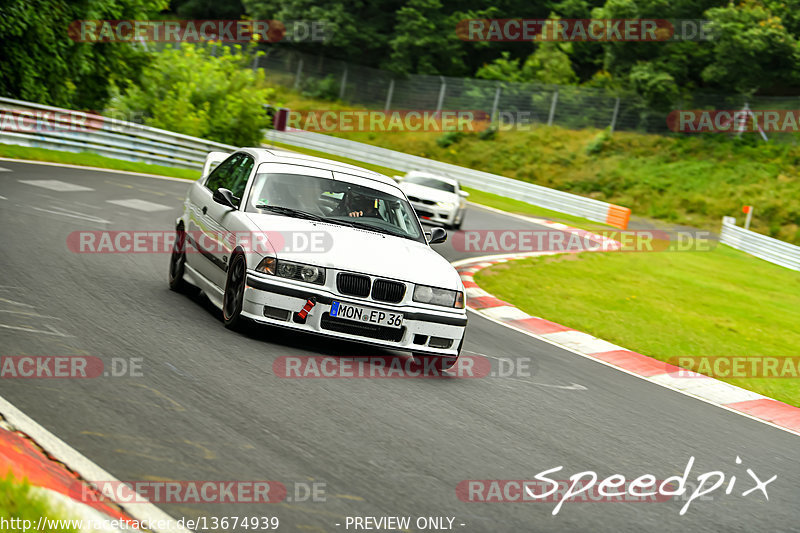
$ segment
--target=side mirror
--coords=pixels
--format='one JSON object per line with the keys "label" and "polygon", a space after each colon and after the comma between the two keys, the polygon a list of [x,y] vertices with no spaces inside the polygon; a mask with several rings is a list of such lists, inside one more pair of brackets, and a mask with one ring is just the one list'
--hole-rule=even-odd
{"label": "side mirror", "polygon": [[445,229],[440,227],[433,227],[430,233],[430,237],[428,241],[429,244],[437,244],[444,243],[447,239],[447,233]]}
{"label": "side mirror", "polygon": [[466,198],[470,196],[471,195],[467,192],[463,190],[459,190],[459,196],[463,198]]}
{"label": "side mirror", "polygon": [[212,198],[214,202],[218,203],[227,207],[235,209],[236,207],[235,205],[236,199],[230,190],[223,188],[218,188],[213,194]]}

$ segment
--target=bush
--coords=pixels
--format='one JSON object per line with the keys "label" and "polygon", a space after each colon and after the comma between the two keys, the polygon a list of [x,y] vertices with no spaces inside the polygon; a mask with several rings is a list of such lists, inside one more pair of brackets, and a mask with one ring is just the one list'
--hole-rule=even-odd
{"label": "bush", "polygon": [[453,144],[458,143],[465,135],[465,133],[461,131],[448,131],[436,139],[436,143],[439,147],[443,148],[447,148]]}
{"label": "bush", "polygon": [[307,78],[303,83],[301,93],[304,97],[317,100],[334,101],[338,99],[340,84],[333,75],[329,75],[324,78],[320,79]]}
{"label": "bush", "polygon": [[610,130],[606,129],[596,135],[592,141],[587,145],[586,150],[587,155],[594,155],[599,153],[603,151],[611,137]]}
{"label": "bush", "polygon": [[237,146],[258,146],[262,139],[262,130],[269,126],[270,120],[262,107],[274,94],[274,90],[266,87],[262,70],[254,71],[249,68],[252,57],[243,53],[239,45],[232,51],[226,47],[220,47],[213,56],[210,47],[184,44],[177,48],[169,47],[155,53],[149,68],[143,75],[139,84],[129,86],[124,93],[115,95],[109,110],[131,116],[142,116],[146,125]]}

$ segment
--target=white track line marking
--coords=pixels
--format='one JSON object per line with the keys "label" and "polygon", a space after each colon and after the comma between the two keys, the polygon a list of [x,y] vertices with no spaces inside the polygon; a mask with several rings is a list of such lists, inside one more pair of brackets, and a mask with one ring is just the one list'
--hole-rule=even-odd
{"label": "white track line marking", "polygon": [[68,192],[91,191],[95,190],[92,188],[57,180],[17,180],[21,183],[39,187],[59,192]]}
{"label": "white track line marking", "polygon": [[108,203],[142,211],[148,212],[163,211],[172,209],[172,207],[139,199],[125,199],[123,200],[109,200]]}
{"label": "white track line marking", "polygon": [[3,168],[5,167],[0,167],[0,172],[11,172],[11,169]]}
{"label": "white track line marking", "polygon": [[[195,180],[190,179],[171,177],[131,171],[125,171],[77,165],[30,160],[7,158],[0,157],[0,161],[38,165],[77,169],[127,175],[132,175],[152,178],[173,181],[182,182],[188,184]],[[201,170],[197,168],[198,178],[200,177]]]}
{"label": "white track line marking", "polygon": [[0,328],[10,329],[18,331],[47,335],[51,335],[63,337],[74,337],[73,335],[65,334],[48,325],[44,326],[50,331],[46,331],[33,328],[26,328],[17,326],[13,326],[4,324],[0,324]]}
{"label": "white track line marking", "polygon": [[54,209],[45,209],[33,206],[29,208],[38,211],[71,218],[76,218],[102,224],[109,224],[112,222],[101,218],[78,212],[65,210],[60,208]]}
{"label": "white track line marking", "polygon": [[62,318],[46,315],[42,315],[35,313],[19,311],[7,310],[0,310],[0,313],[8,313],[22,315],[31,317],[44,318],[59,320]]}

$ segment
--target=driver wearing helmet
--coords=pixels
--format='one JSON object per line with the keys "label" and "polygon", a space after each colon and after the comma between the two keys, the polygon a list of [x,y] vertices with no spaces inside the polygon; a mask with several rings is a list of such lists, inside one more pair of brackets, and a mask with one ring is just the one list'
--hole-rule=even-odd
{"label": "driver wearing helmet", "polygon": [[378,217],[378,202],[377,198],[372,198],[363,194],[351,190],[346,196],[345,201],[345,211],[349,217],[366,217],[364,216]]}

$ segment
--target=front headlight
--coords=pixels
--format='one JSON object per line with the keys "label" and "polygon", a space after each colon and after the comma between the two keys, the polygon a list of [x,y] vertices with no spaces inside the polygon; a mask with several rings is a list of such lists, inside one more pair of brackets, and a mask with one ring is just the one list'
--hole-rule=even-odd
{"label": "front headlight", "polygon": [[463,308],[464,304],[464,300],[462,292],[421,285],[416,285],[413,296],[413,301],[421,303],[450,307]]}
{"label": "front headlight", "polygon": [[436,206],[450,210],[454,209],[457,205],[455,203],[447,202],[437,202]]}
{"label": "front headlight", "polygon": [[284,278],[302,281],[321,285],[325,283],[326,272],[325,268],[282,260],[277,259],[273,257],[265,257],[256,268],[257,271]]}

